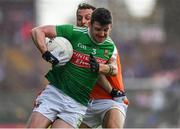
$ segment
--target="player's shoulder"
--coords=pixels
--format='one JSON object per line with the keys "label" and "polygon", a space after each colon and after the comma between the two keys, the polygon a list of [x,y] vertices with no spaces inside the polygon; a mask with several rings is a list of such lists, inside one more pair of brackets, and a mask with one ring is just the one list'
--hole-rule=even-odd
{"label": "player's shoulder", "polygon": [[115,44],[113,40],[112,41],[111,37],[107,37],[105,41],[106,42],[114,45]]}
{"label": "player's shoulder", "polygon": [[57,27],[73,27],[73,25],[71,24],[64,24],[60,25],[54,25]]}
{"label": "player's shoulder", "polygon": [[68,31],[66,30],[71,31],[73,27],[73,25],[69,24],[63,24],[61,25],[55,25],[56,31],[58,32],[62,30],[65,30]]}
{"label": "player's shoulder", "polygon": [[80,27],[73,25],[73,31],[74,31],[82,33],[88,33],[88,28],[86,27]]}

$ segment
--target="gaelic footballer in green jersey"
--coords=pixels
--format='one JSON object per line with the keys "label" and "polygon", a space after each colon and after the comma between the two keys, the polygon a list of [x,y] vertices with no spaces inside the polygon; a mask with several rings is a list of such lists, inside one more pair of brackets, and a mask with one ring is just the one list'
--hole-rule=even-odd
{"label": "gaelic footballer in green jersey", "polygon": [[[53,64],[52,69],[47,73],[46,77],[49,81],[51,85],[46,88],[43,93],[44,97],[40,95],[37,99],[39,101],[44,100],[40,104],[32,114],[29,121],[28,128],[47,128],[50,124],[56,120],[52,125],[52,128],[68,128],[73,127],[75,128],[82,115],[86,114],[84,109],[83,111],[82,108],[85,109],[83,105],[87,105],[89,99],[89,95],[98,78],[100,72],[102,74],[116,75],[117,71],[116,59],[114,58],[117,52],[115,45],[109,37],[109,35],[112,25],[112,20],[111,13],[106,9],[102,8],[98,8],[92,13],[91,20],[89,24],[89,28],[86,29],[73,26],[74,25],[59,25],[55,26],[51,25],[37,27],[32,30],[32,37],[35,44],[42,54],[42,57],[47,61]],[[61,67],[55,64],[58,62],[56,58],[53,54],[49,52],[45,43],[45,37],[52,38],[56,37],[61,36],[67,38],[71,43],[73,47],[73,55],[71,60],[66,65]],[[77,108],[73,111],[72,106]],[[59,105],[55,102],[62,103]],[[47,94],[51,92],[51,96]],[[96,70],[91,70],[96,67]],[[91,59],[89,58],[92,53]],[[71,109],[70,111],[67,109]],[[71,114],[68,113],[71,112]]]}
{"label": "gaelic footballer in green jersey", "polygon": [[92,72],[90,69],[89,60],[89,56],[91,53],[95,57],[96,57],[98,63],[100,64],[104,64],[108,63],[108,62],[112,56],[112,55],[116,56],[117,52],[116,48],[112,40],[108,37],[103,42],[99,44],[93,41],[88,30],[88,28],[82,28],[71,25],[62,25],[60,26],[56,26],[56,28],[57,36],[61,36],[67,38],[71,43],[73,47],[73,55],[70,61],[65,66],[61,67],[56,66],[52,68],[52,69],[46,76],[50,83],[55,86],[74,99],[84,105],[87,105],[87,103],[89,99],[89,95],[98,78],[98,73],[96,72]]}

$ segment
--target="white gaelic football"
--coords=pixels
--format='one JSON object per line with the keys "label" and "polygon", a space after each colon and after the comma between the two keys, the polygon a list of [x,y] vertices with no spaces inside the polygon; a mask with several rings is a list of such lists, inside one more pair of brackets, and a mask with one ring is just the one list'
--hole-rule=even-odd
{"label": "white gaelic football", "polygon": [[62,37],[57,37],[53,39],[48,39],[47,37],[46,42],[46,43],[48,50],[49,51],[59,60],[59,64],[58,65],[62,66],[66,64],[71,58],[73,54],[73,49],[71,44],[66,38]]}

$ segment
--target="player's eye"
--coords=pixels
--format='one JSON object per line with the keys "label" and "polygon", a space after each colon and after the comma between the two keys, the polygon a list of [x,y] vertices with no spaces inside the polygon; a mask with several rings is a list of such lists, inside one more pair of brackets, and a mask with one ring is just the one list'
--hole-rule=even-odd
{"label": "player's eye", "polygon": [[82,17],[81,16],[77,16],[77,20],[80,21],[82,20]]}

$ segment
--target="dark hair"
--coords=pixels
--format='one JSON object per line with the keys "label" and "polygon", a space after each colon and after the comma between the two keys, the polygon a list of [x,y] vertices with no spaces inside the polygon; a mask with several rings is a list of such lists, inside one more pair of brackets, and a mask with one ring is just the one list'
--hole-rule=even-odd
{"label": "dark hair", "polygon": [[80,3],[78,6],[77,11],[80,9],[90,9],[94,10],[97,9],[93,6],[89,4],[85,3]]}
{"label": "dark hair", "polygon": [[94,10],[91,17],[91,24],[92,24],[96,21],[100,23],[101,25],[105,25],[113,23],[112,22],[112,16],[110,11],[104,8],[98,8]]}

